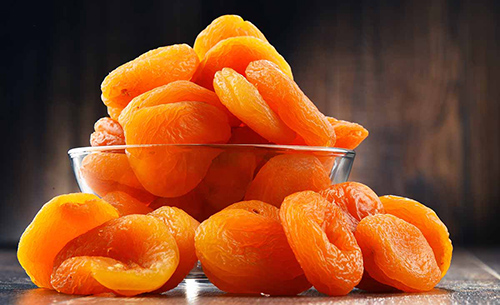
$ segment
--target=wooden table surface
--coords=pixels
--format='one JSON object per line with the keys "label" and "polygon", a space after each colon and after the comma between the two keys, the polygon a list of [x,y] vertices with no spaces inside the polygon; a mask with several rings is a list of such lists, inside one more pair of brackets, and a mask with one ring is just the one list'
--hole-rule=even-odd
{"label": "wooden table surface", "polygon": [[480,250],[455,250],[451,267],[448,273],[434,290],[426,293],[414,294],[401,293],[381,294],[372,294],[356,290],[344,297],[329,297],[319,293],[315,290],[311,289],[297,297],[274,297],[229,295],[219,290],[209,283],[195,280],[188,280],[175,289],[161,295],[148,295],[130,298],[103,296],[88,296],[82,297],[65,295],[42,289],[36,289],[19,265],[14,251],[0,250],[0,304],[17,304],[21,305],[32,304],[40,305],[49,304],[120,304],[124,305],[135,304],[251,304],[259,302],[263,304],[345,304],[349,303],[364,304],[462,304],[500,304],[500,249],[484,249]]}

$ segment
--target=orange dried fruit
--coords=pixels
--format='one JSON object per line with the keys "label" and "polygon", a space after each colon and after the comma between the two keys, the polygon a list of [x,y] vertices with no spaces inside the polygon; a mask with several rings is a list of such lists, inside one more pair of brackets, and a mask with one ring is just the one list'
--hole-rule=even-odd
{"label": "orange dried fruit", "polygon": [[54,268],[51,279],[52,286],[59,292],[70,294],[97,294],[105,292],[113,292],[120,295],[131,296],[156,290],[161,287],[169,280],[179,264],[179,251],[176,241],[162,221],[152,216],[144,215],[127,215],[107,222],[83,234],[69,242],[58,254],[54,261]]}
{"label": "orange dried fruit", "polygon": [[307,278],[318,291],[330,295],[346,295],[358,284],[362,277],[363,271],[363,260],[361,251],[352,232],[348,228],[344,218],[344,214],[338,206],[328,201],[318,194],[312,191],[296,192],[286,197],[280,209],[280,218],[289,243]]}
{"label": "orange dried fruit", "polygon": [[85,180],[86,184],[97,194],[102,197],[110,192],[117,191],[125,192],[144,203],[150,203],[155,197],[144,189],[131,168],[129,161],[126,155],[122,153],[110,153],[96,152],[85,156],[81,164],[80,173]]}
{"label": "orange dried fruit", "polygon": [[220,41],[231,37],[246,36],[251,36],[267,42],[267,40],[261,31],[249,21],[244,21],[240,16],[234,15],[225,15],[217,18],[209,25],[205,29],[199,33],[195,40],[193,48],[198,55],[200,59],[203,59],[208,51]]}
{"label": "orange dried fruit", "polygon": [[311,286],[307,281],[288,243],[278,216],[278,209],[263,202],[251,201],[230,206],[201,223],[196,232],[195,241],[196,252],[206,275],[212,283],[222,290],[231,293],[283,295],[295,295],[307,289]]}
{"label": "orange dried fruit", "polygon": [[359,146],[363,140],[368,137],[369,133],[364,127],[356,123],[340,120],[331,117],[327,117],[328,120],[333,127],[336,135],[335,147],[343,148],[352,150]]}
{"label": "orange dried fruit", "polygon": [[231,137],[228,142],[230,144],[269,144],[269,141],[264,138],[258,134],[249,127],[247,126],[241,126],[233,128],[232,127],[232,132]]}
{"label": "orange dried fruit", "polygon": [[193,77],[193,81],[208,89],[213,89],[213,80],[215,73],[225,67],[231,68],[243,75],[247,66],[252,61],[264,59],[274,63],[287,75],[293,79],[291,68],[285,60],[276,50],[272,45],[258,38],[247,36],[241,36],[239,37],[233,37],[225,39],[219,42],[207,52],[204,58],[199,65],[198,69]]}
{"label": "orange dried fruit", "polygon": [[169,198],[159,197],[152,202],[149,207],[155,210],[165,206],[174,207],[178,208],[184,211],[192,217],[198,221],[202,221],[206,218],[205,215],[205,206],[204,199],[201,195],[197,187],[191,191],[184,195],[177,197],[173,197]]}
{"label": "orange dried fruit", "polygon": [[113,191],[108,193],[102,197],[103,200],[109,203],[114,207],[115,207],[121,216],[133,214],[146,214],[152,212],[152,209],[150,208],[142,202],[136,199],[128,194],[124,192],[118,191]]}
{"label": "orange dried fruit", "polygon": [[[127,144],[202,144],[225,143],[229,140],[231,131],[225,114],[214,106],[201,102],[179,102],[143,108],[135,112],[124,127]],[[160,197],[179,197],[194,189],[206,174],[211,162],[221,151],[210,147],[184,147],[180,145],[162,145],[158,146],[127,148],[126,152],[132,167],[139,180],[148,191]]]}
{"label": "orange dried fruit", "polygon": [[453,248],[446,225],[442,222],[433,210],[414,200],[407,198],[390,195],[379,197],[383,205],[386,213],[391,214],[417,227],[422,233],[433,250],[437,263],[441,271],[441,278],[445,275],[449,269],[452,257]]}
{"label": "orange dried fruit", "polygon": [[213,84],[216,93],[222,102],[227,108],[232,113],[248,126],[260,135],[271,142],[282,144],[290,143],[295,137],[295,132],[288,128],[273,110],[267,104],[263,99],[258,90],[240,74],[230,68],[225,68],[215,73]]}
{"label": "orange dried fruit", "polygon": [[121,145],[125,145],[125,141],[123,129],[119,123],[113,119],[105,117],[98,120],[94,125],[94,131],[90,137],[90,142],[91,146],[98,146]]}
{"label": "orange dried fruit", "polygon": [[182,210],[175,207],[168,207],[164,206],[148,214],[161,220],[165,223],[169,231],[175,239],[179,250],[179,265],[168,281],[160,288],[155,292],[163,292],[175,288],[191,271],[198,260],[196,256],[194,241],[195,232],[199,224],[199,222]]}
{"label": "orange dried fruit", "polygon": [[406,292],[428,291],[434,288],[441,278],[441,272],[437,264],[432,249],[422,233],[417,227],[395,216],[387,214],[379,214],[364,217],[358,225],[355,232],[355,237],[362,251],[365,269],[372,278],[383,284],[391,286]]}
{"label": "orange dried fruit", "polygon": [[321,113],[314,104],[300,89],[294,81],[275,64],[267,60],[258,60],[250,63],[246,69],[245,74],[247,78],[258,90],[263,98],[271,108],[277,113],[284,123],[302,137],[307,145],[316,146],[334,146],[335,142],[335,132],[333,127],[329,122],[326,116]]}
{"label": "orange dried fruit", "polygon": [[55,197],[44,205],[37,214],[21,236],[18,247],[17,255],[19,262],[31,279],[33,283],[39,287],[52,289],[50,282],[54,259],[59,251],[72,239],[102,224],[107,221],[118,217],[119,215],[116,209],[108,203],[91,194],[79,193],[74,193]]}
{"label": "orange dried fruit", "polygon": [[199,192],[204,198],[206,203],[210,205],[216,212],[231,204],[242,200],[248,187],[254,176],[254,173],[257,166],[257,156],[252,152],[247,151],[229,150],[222,153],[214,159],[206,175],[198,187]]}
{"label": "orange dried fruit", "polygon": [[124,108],[119,117],[119,121],[122,126],[126,125],[133,113],[142,108],[185,101],[196,101],[206,103],[216,107],[227,115],[231,126],[238,126],[241,122],[229,112],[227,108],[222,104],[215,93],[190,81],[180,80],[156,88],[146,92],[136,97]]}
{"label": "orange dried fruit", "polygon": [[329,177],[322,164],[315,156],[302,154],[283,154],[271,158],[259,171],[250,185],[245,196],[245,200],[261,200],[275,206],[279,207],[285,197],[293,193],[306,190],[319,191],[328,187],[331,183]]}
{"label": "orange dried fruit", "polygon": [[340,207],[345,212],[346,218],[352,231],[354,232],[357,225],[364,217],[375,214],[384,213],[384,208],[377,194],[366,185],[356,182],[346,182],[344,183],[334,184],[323,190],[320,193],[324,198]]}
{"label": "orange dried fruit", "polygon": [[122,108],[121,107],[117,107],[107,106],[107,112],[110,118],[115,119],[113,120],[118,120],[119,117],[122,110]]}
{"label": "orange dried fruit", "polygon": [[177,80],[190,80],[197,68],[199,63],[198,57],[192,48],[186,44],[181,44],[162,47],[148,51],[135,59],[122,65],[114,70],[106,77],[101,85],[103,103],[110,107],[122,109],[135,97],[145,92],[155,88]]}

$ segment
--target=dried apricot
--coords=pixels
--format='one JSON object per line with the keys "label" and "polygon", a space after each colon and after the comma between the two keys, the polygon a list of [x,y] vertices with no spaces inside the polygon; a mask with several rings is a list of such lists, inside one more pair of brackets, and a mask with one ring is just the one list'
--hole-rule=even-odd
{"label": "dried apricot", "polygon": [[369,133],[364,127],[356,123],[340,120],[331,117],[327,117],[328,120],[333,127],[336,135],[335,147],[343,148],[352,150],[359,146],[363,140],[368,137]]}
{"label": "dried apricot", "polygon": [[386,213],[391,214],[412,224],[420,230],[424,236],[434,252],[435,258],[441,271],[441,278],[445,275],[450,266],[453,248],[449,235],[448,229],[433,210],[414,200],[402,197],[389,195],[380,197],[381,202],[383,205]]}
{"label": "dried apricot", "polygon": [[176,207],[183,210],[192,217],[198,221],[202,221],[206,219],[205,214],[205,205],[203,196],[199,193],[198,187],[184,195],[177,197],[173,197],[169,198],[159,197],[148,206],[154,210],[165,206]]}
{"label": "dried apricot", "polygon": [[193,268],[195,264],[198,260],[196,256],[194,241],[195,232],[199,224],[199,222],[182,210],[175,207],[168,207],[164,206],[148,214],[161,220],[166,224],[169,231],[175,239],[179,250],[179,264],[171,277],[157,292],[163,292],[174,288],[186,277]]}
{"label": "dried apricot", "polygon": [[150,203],[155,197],[144,189],[134,173],[125,154],[121,153],[110,153],[96,152],[85,156],[81,164],[80,173],[85,180],[86,184],[97,194],[102,197],[110,192],[117,191],[125,192],[144,203]]}
{"label": "dried apricot", "polygon": [[256,294],[263,293],[273,295],[295,295],[307,289],[311,286],[307,281],[289,246],[278,217],[278,209],[265,203],[257,201],[252,201],[244,203],[237,203],[235,207],[231,206],[213,215],[199,226],[196,232],[195,241],[196,252],[205,273],[212,283],[222,290],[231,293],[239,293]]}
{"label": "dried apricot", "polygon": [[363,272],[363,260],[361,250],[356,242],[353,234],[348,228],[342,210],[336,205],[328,201],[318,194],[312,191],[296,192],[286,197],[280,209],[280,218],[289,243],[307,278],[318,291],[330,295],[344,295],[350,292],[361,280]]}
{"label": "dried apricot", "polygon": [[120,124],[116,121],[107,117],[105,117],[100,119],[95,123],[94,128],[95,131],[91,134],[90,141],[91,146],[98,146],[121,145],[125,145],[125,141],[123,129]]}
{"label": "dried apricot", "polygon": [[245,73],[247,78],[258,90],[264,99],[272,109],[277,113],[284,123],[302,137],[307,145],[316,146],[334,146],[335,142],[335,132],[333,127],[326,118],[300,89],[296,83],[274,63],[266,60],[258,60],[250,63],[246,69]]}
{"label": "dried apricot", "polygon": [[[176,103],[159,105],[140,109],[131,116],[130,120],[124,127],[127,144],[197,144],[226,143],[230,137],[230,127],[225,114],[214,106],[201,102],[180,102]],[[196,187],[206,174],[212,160],[219,154],[220,150],[208,147],[185,147],[181,145],[162,145],[146,147],[135,147],[127,148],[126,152],[132,167],[139,180],[148,191],[160,197],[176,197],[184,195]]]}
{"label": "dried apricot", "polygon": [[279,207],[285,197],[293,193],[306,190],[319,191],[328,187],[331,183],[330,179],[321,162],[315,156],[302,154],[283,154],[271,158],[260,170],[250,185],[246,193],[245,200],[260,200]]}
{"label": "dried apricot", "polygon": [[258,134],[249,127],[247,126],[242,126],[238,127],[232,128],[232,132],[231,137],[228,142],[228,143],[233,144],[269,144],[269,141]]}
{"label": "dried apricot", "polygon": [[246,36],[252,36],[267,42],[267,40],[261,31],[249,21],[244,21],[240,16],[234,15],[225,15],[217,18],[209,25],[205,29],[199,33],[195,40],[193,48],[198,55],[200,59],[203,59],[208,51],[220,41],[231,37]]}
{"label": "dried apricot", "polygon": [[52,271],[54,259],[59,251],[72,239],[102,224],[107,221],[118,217],[119,215],[116,209],[108,203],[91,194],[79,193],[74,193],[55,197],[43,206],[26,229],[22,235],[19,242],[17,255],[19,262],[31,279],[33,283],[40,287],[51,289],[50,278]]}
{"label": "dried apricot", "polygon": [[242,36],[238,37],[233,37],[225,39],[219,42],[207,52],[204,58],[201,62],[193,78],[194,82],[206,88],[213,89],[213,80],[215,73],[225,67],[231,68],[240,74],[244,74],[246,68],[249,63],[256,60],[264,59],[274,63],[289,77],[293,78],[291,68],[285,60],[276,50],[272,45],[258,38],[247,36]]}
{"label": "dried apricot", "polygon": [[254,173],[257,166],[257,160],[256,156],[253,152],[233,150],[223,152],[213,160],[211,165],[205,177],[198,187],[200,193],[205,199],[206,203],[210,204],[215,211],[219,211],[231,204],[242,200],[248,187],[254,176]]}
{"label": "dried apricot", "polygon": [[107,222],[83,234],[69,242],[58,254],[54,261],[54,269],[51,279],[52,286],[58,291],[69,294],[98,294],[104,292],[113,292],[120,295],[130,296],[152,291],[161,287],[169,280],[179,264],[179,251],[176,241],[164,223],[155,217],[146,215],[127,215]]}
{"label": "dried apricot", "polygon": [[356,239],[362,250],[365,269],[372,278],[379,282],[406,292],[428,291],[435,287],[441,277],[441,272],[437,264],[432,249],[420,230],[413,225],[392,215],[386,214],[378,214],[364,217],[358,225],[355,232]]}
{"label": "dried apricot", "polygon": [[126,125],[133,113],[142,108],[185,101],[193,101],[204,102],[216,107],[227,115],[231,126],[238,126],[241,122],[229,112],[227,108],[222,104],[215,93],[190,81],[181,80],[179,81],[175,81],[163,86],[161,86],[146,92],[136,97],[124,108],[119,117],[119,121],[122,126]]}
{"label": "dried apricot", "polygon": [[340,207],[345,213],[351,230],[354,231],[357,225],[364,217],[375,214],[384,213],[384,208],[377,194],[366,185],[356,182],[346,182],[329,186],[328,188],[320,192],[320,193],[324,198]]}
{"label": "dried apricot", "polygon": [[120,107],[115,107],[107,106],[107,110],[109,117],[115,120],[119,120],[118,119],[122,110],[122,108]]}
{"label": "dried apricot", "polygon": [[148,51],[135,59],[122,65],[111,72],[104,80],[101,86],[103,102],[108,106],[121,109],[125,108],[130,101],[135,97],[143,93],[159,86],[164,85],[177,80],[190,80],[199,65],[199,61],[198,57],[192,48],[186,44],[180,44],[163,47]]}
{"label": "dried apricot", "polygon": [[271,142],[282,144],[290,143],[295,137],[295,132],[288,128],[273,110],[267,104],[262,98],[258,90],[240,74],[230,68],[224,68],[220,71],[216,72],[213,83],[215,91],[221,101],[232,113],[253,130]]}
{"label": "dried apricot", "polygon": [[128,194],[124,192],[118,191],[114,191],[108,193],[102,197],[103,200],[109,203],[116,208],[120,215],[121,216],[133,214],[146,214],[152,212],[152,209],[150,208],[142,202],[136,199]]}

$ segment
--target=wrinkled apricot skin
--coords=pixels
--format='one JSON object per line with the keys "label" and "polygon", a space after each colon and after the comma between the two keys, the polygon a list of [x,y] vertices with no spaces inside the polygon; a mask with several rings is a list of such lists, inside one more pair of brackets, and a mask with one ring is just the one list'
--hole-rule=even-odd
{"label": "wrinkled apricot skin", "polygon": [[109,220],[117,218],[119,215],[116,209],[108,203],[91,194],[79,193],[56,196],[44,205],[37,214],[21,236],[18,247],[17,255],[19,262],[31,279],[33,283],[39,287],[52,289],[50,282],[54,259],[59,251],[71,240],[79,235],[104,223]]}
{"label": "wrinkled apricot skin", "polygon": [[342,210],[336,205],[326,200],[320,195],[312,191],[296,192],[286,197],[280,209],[280,218],[289,243],[307,278],[318,291],[330,295],[346,295],[358,284],[362,277],[363,271],[363,262],[361,250],[356,242],[353,233],[348,229]]}
{"label": "wrinkled apricot skin", "polygon": [[184,211],[192,217],[198,221],[202,221],[207,218],[205,210],[206,205],[203,197],[200,193],[197,187],[183,196],[175,197],[168,198],[160,197],[155,200],[148,206],[154,210],[165,206],[174,207],[178,208]]}
{"label": "wrinkled apricot skin", "polygon": [[358,124],[351,122],[336,119],[331,117],[327,117],[328,120],[333,127],[336,135],[335,147],[343,148],[353,150],[357,147],[368,137],[369,133],[364,127]]}
{"label": "wrinkled apricot skin", "polygon": [[412,224],[420,230],[424,236],[434,252],[435,258],[441,271],[441,278],[447,273],[451,263],[453,248],[446,225],[442,222],[433,210],[414,200],[407,198],[396,196],[389,195],[379,197],[383,205],[386,213],[391,214]]}
{"label": "wrinkled apricot skin", "polygon": [[355,237],[362,251],[365,269],[373,279],[383,284],[391,286],[406,292],[428,291],[434,288],[441,278],[441,272],[436,262],[432,249],[420,230],[411,224],[390,214],[378,214],[364,217],[358,225],[355,232]]}
{"label": "wrinkled apricot skin", "polygon": [[196,252],[205,273],[212,283],[222,290],[231,293],[283,295],[294,295],[307,289],[311,286],[306,279],[288,244],[278,217],[278,208],[259,201],[252,201],[241,203],[237,203],[213,215],[199,226],[196,232],[195,241]]}
{"label": "wrinkled apricot skin", "polygon": [[213,79],[216,72],[226,67],[230,68],[243,75],[248,64],[253,61],[264,59],[274,63],[291,79],[294,78],[290,67],[283,57],[279,54],[273,46],[266,42],[254,37],[248,36],[241,36],[239,37],[233,37],[222,40],[209,50],[200,64],[193,78],[194,82],[208,89],[213,89]]}
{"label": "wrinkled apricot skin", "polygon": [[220,71],[216,72],[213,84],[216,93],[219,97],[222,103],[237,117],[243,122],[263,137],[271,142],[279,144],[286,144],[291,142],[295,137],[295,132],[288,128],[273,110],[267,104],[262,98],[257,89],[240,74],[230,68],[224,68]]}
{"label": "wrinkled apricot skin", "polygon": [[216,107],[227,115],[231,126],[238,126],[241,122],[229,112],[227,108],[222,104],[215,93],[192,82],[183,80],[175,81],[163,86],[161,86],[146,92],[134,98],[123,110],[120,115],[118,120],[122,126],[126,125],[133,113],[142,108],[185,101],[194,101],[206,103]]}
{"label": "wrinkled apricot skin", "polygon": [[320,193],[324,198],[340,207],[345,212],[346,218],[352,231],[354,232],[357,225],[364,217],[375,214],[384,213],[384,208],[377,194],[366,185],[356,182],[347,182],[343,183],[335,184],[320,192]]}
{"label": "wrinkled apricot skin", "polygon": [[95,123],[94,128],[95,131],[91,134],[90,141],[91,146],[98,146],[121,145],[125,145],[125,141],[124,134],[123,130],[120,124],[116,121],[110,118],[105,117],[100,119]]}
{"label": "wrinkled apricot skin", "polygon": [[179,265],[168,281],[160,288],[155,291],[160,293],[175,288],[190,272],[198,260],[196,256],[194,241],[195,232],[199,224],[199,222],[182,210],[174,207],[162,207],[148,214],[159,219],[165,223],[169,231],[175,239],[179,250]]}
{"label": "wrinkled apricot skin", "polygon": [[107,106],[107,112],[110,118],[117,121],[119,117],[122,110],[122,108],[120,107],[113,107]]}
{"label": "wrinkled apricot skin", "polygon": [[252,36],[266,42],[267,40],[261,31],[249,21],[244,21],[240,16],[234,15],[224,15],[213,20],[212,23],[199,33],[195,40],[193,48],[201,60],[204,58],[209,49],[216,45],[218,42],[231,37],[246,36]]}
{"label": "wrinkled apricot skin", "polygon": [[146,191],[135,175],[125,154],[121,153],[112,153],[96,152],[85,156],[81,164],[80,173],[89,187],[97,194],[102,197],[110,192],[117,191],[122,191],[147,204],[156,197]]}
{"label": "wrinkled apricot skin", "polygon": [[69,242],[58,254],[54,261],[54,269],[51,280],[52,285],[57,291],[69,294],[97,294],[106,291],[111,291],[120,295],[131,296],[156,290],[167,282],[179,264],[179,251],[174,237],[170,234],[166,225],[160,220],[154,217],[145,215],[128,215],[107,222],[102,225],[83,234]]}
{"label": "wrinkled apricot skin", "polygon": [[115,191],[107,193],[102,199],[110,204],[118,210],[120,216],[128,215],[133,214],[146,214],[152,212],[152,209],[150,208],[142,202],[136,199],[128,194],[124,192],[118,191]]}
{"label": "wrinkled apricot skin", "polygon": [[104,80],[101,86],[103,101],[107,106],[122,109],[135,97],[143,93],[159,86],[164,85],[177,80],[190,80],[197,68],[199,63],[198,57],[192,48],[186,44],[181,44],[163,47],[148,51],[135,59],[122,65],[111,72]]}
{"label": "wrinkled apricot skin", "polygon": [[[200,102],[179,102],[140,109],[133,114],[130,120],[124,127],[127,144],[202,144],[225,143],[229,140],[231,130],[225,114],[214,106]],[[206,174],[212,160],[219,154],[219,150],[207,147],[188,147],[163,145],[161,146],[127,148],[126,153],[133,169],[139,180],[146,189],[153,194],[162,197],[176,197],[184,195],[196,187]]]}
{"label": "wrinkled apricot skin", "polygon": [[277,113],[284,123],[302,137],[307,145],[314,146],[335,146],[335,132],[333,127],[322,113],[317,108],[311,100],[305,95],[294,81],[277,66],[272,62],[265,60],[257,60],[249,64],[245,72],[246,77],[258,90],[263,98],[273,110]]}
{"label": "wrinkled apricot skin", "polygon": [[254,153],[250,152],[233,150],[235,151],[227,151],[223,152],[213,160],[211,165],[206,175],[198,187],[200,193],[204,198],[206,203],[210,205],[215,211],[221,210],[231,204],[240,201],[244,198],[247,189],[254,176],[254,173],[257,166],[257,159]]}
{"label": "wrinkled apricot skin", "polygon": [[331,183],[328,174],[319,160],[315,156],[302,154],[283,154],[271,158],[259,171],[249,187],[245,195],[245,200],[260,200],[279,207],[285,197],[293,193],[306,190],[319,191],[328,187]]}

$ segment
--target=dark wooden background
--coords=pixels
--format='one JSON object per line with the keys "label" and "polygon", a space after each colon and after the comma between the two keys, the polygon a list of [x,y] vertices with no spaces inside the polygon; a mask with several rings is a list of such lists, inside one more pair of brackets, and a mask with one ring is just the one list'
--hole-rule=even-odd
{"label": "dark wooden background", "polygon": [[87,145],[94,121],[107,114],[100,100],[100,84],[105,75],[114,68],[152,48],[182,42],[192,44],[198,32],[218,15],[235,12],[256,24],[292,66],[297,82],[321,110],[338,118],[357,121],[369,129],[371,135],[359,149],[351,179],[367,183],[379,194],[398,194],[414,198],[435,209],[449,227],[455,244],[476,245],[500,244],[499,178],[500,72],[500,5],[498,1],[303,1],[299,2],[178,0],[177,1],[4,1],[1,10],[1,68],[0,99],[1,107],[0,244],[15,245],[21,233],[43,203],[56,195],[77,190],[66,154],[68,148]]}

